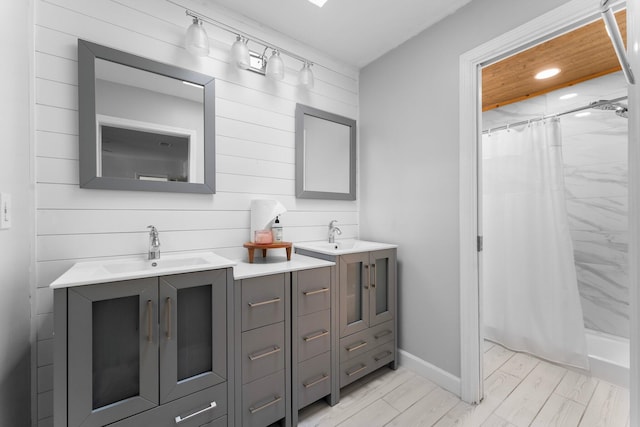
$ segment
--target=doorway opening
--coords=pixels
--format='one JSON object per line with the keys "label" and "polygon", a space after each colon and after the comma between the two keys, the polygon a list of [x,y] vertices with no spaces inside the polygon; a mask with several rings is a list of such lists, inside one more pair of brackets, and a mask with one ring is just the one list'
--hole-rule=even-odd
{"label": "doorway opening", "polygon": [[[482,205],[481,188],[478,178],[481,166],[478,162],[482,122],[480,115],[481,108],[479,99],[481,67],[511,56],[515,53],[565,33],[597,19],[599,11],[596,3],[579,0],[574,0],[528,23],[461,56],[460,129],[460,204],[461,216],[460,221],[461,293],[461,346],[462,350],[461,383],[461,397],[468,402],[479,402],[483,395],[482,364],[482,334],[480,328],[482,316],[482,294],[479,279],[482,275],[482,252],[478,253],[478,243],[476,237],[481,235],[481,224],[477,215]],[[631,301],[631,317],[636,318],[637,306]],[[637,330],[637,325],[632,324],[631,328]],[[638,236],[631,235],[632,242]]]}

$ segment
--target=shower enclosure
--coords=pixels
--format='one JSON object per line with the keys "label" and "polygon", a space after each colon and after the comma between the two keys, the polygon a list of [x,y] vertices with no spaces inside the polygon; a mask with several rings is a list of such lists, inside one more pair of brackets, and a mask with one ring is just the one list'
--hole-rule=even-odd
{"label": "shower enclosure", "polygon": [[592,108],[561,116],[562,129],[565,194],[565,201],[574,253],[574,262],[587,337],[592,374],[623,385],[628,382],[629,294],[627,249],[628,245],[627,152],[628,139],[626,113],[626,83],[622,73],[618,72],[544,95],[483,113],[483,128],[488,129],[574,109],[594,103]]}

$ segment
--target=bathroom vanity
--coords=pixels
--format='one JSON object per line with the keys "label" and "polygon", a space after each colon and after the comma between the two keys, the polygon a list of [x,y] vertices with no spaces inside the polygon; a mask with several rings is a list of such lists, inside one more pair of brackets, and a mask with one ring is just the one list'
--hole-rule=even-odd
{"label": "bathroom vanity", "polygon": [[232,338],[226,331],[232,323],[230,308],[233,294],[232,262],[210,253],[193,256],[177,256],[151,261],[113,261],[78,263],[53,283],[55,314],[54,387],[54,425],[59,426],[140,426],[145,425],[218,426],[227,425],[228,403],[231,399],[233,374]]}
{"label": "bathroom vanity", "polygon": [[358,242],[345,253],[300,245],[289,262],[285,257],[259,258],[254,263],[229,261],[212,253],[169,255],[156,260],[122,259],[77,263],[53,283],[55,314],[54,386],[54,426],[66,426],[246,426],[297,426],[298,410],[324,397],[331,406],[338,402],[340,388],[384,365],[396,366],[396,246]]}
{"label": "bathroom vanity", "polygon": [[[337,360],[339,381],[336,387],[341,388],[383,366],[388,365],[395,369],[397,364],[397,339],[396,304],[397,298],[396,245],[355,240],[351,241],[298,243],[295,247],[296,253],[320,258],[336,263],[335,273],[338,292],[337,302],[338,328],[336,336]],[[339,390],[334,393],[339,397]]]}

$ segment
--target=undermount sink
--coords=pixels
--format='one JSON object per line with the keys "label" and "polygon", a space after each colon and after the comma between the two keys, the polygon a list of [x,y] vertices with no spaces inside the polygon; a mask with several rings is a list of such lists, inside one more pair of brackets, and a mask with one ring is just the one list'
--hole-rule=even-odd
{"label": "undermount sink", "polygon": [[396,248],[398,245],[359,240],[349,239],[347,240],[338,240],[334,243],[330,243],[326,241],[302,242],[294,244],[295,248],[300,249],[304,251],[308,251],[330,255],[339,255],[351,253],[365,252],[385,249]]}
{"label": "undermount sink", "polygon": [[171,274],[175,274],[224,268],[234,266],[234,262],[211,252],[203,252],[201,253],[173,254],[163,254],[160,259],[148,260],[143,257],[135,257],[119,259],[112,259],[77,263],[49,286],[56,288],[101,283]]}

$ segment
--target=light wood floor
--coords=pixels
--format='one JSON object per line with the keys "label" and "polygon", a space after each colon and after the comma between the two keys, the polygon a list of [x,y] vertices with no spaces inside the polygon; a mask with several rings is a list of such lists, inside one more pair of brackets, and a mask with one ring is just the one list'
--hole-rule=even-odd
{"label": "light wood floor", "polygon": [[299,426],[354,426],[363,427],[386,426],[430,426],[443,427],[447,426],[520,427],[528,426],[587,427],[629,427],[629,411],[630,403],[628,390],[598,379],[592,378],[522,353],[516,353],[495,344],[486,341],[484,359],[485,397],[481,404],[475,406],[464,403],[451,393],[440,388],[425,378],[401,367],[396,371],[384,368],[342,389],[340,403],[331,408],[323,401],[319,401],[300,411]]}

